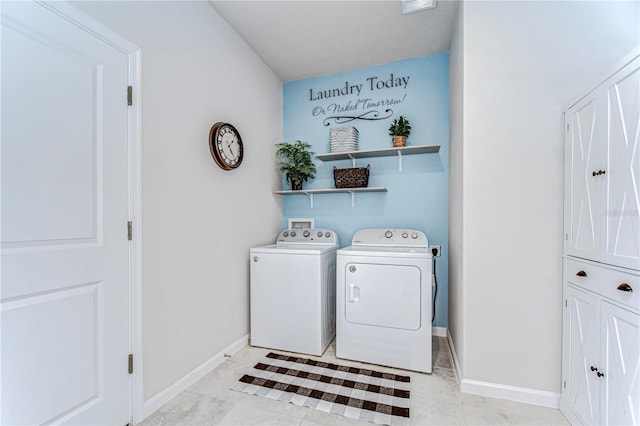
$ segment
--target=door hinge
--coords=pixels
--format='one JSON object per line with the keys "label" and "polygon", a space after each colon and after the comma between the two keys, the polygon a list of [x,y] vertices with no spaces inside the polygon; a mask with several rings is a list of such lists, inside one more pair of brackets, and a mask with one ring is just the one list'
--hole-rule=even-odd
{"label": "door hinge", "polygon": [[127,102],[128,106],[132,106],[132,95],[133,97],[132,89],[133,91],[132,86],[128,86],[127,89]]}
{"label": "door hinge", "polygon": [[132,221],[128,221],[127,228],[127,232],[128,240],[131,241],[132,239],[133,230]]}
{"label": "door hinge", "polygon": [[570,127],[568,123],[566,126],[567,132],[570,131]]}
{"label": "door hinge", "polygon": [[566,389],[566,383],[567,385],[566,380],[565,381],[564,379],[563,384],[564,389]]}
{"label": "door hinge", "polygon": [[133,354],[129,354],[128,357],[128,372],[129,374],[133,374]]}
{"label": "door hinge", "polygon": [[568,307],[568,303],[566,298],[565,301],[565,307]]}

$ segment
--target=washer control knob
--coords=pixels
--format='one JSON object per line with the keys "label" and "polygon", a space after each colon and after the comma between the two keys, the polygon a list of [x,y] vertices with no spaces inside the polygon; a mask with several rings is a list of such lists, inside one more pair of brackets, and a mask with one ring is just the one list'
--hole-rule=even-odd
{"label": "washer control knob", "polygon": [[309,237],[310,233],[310,231],[306,230],[303,232],[303,236],[305,237]]}
{"label": "washer control knob", "polygon": [[292,231],[291,234],[292,237],[295,237],[296,236],[296,232],[294,231]]}
{"label": "washer control knob", "polygon": [[289,235],[289,234],[286,230],[283,234],[284,237],[288,237]]}
{"label": "washer control knob", "polygon": [[402,235],[403,238],[407,238],[408,237],[408,233],[407,232],[403,232]]}
{"label": "washer control knob", "polygon": [[317,234],[318,237],[322,237],[323,234],[320,230]]}
{"label": "washer control knob", "polygon": [[413,239],[417,239],[418,238],[418,234],[415,232],[413,232],[411,236]]}
{"label": "washer control knob", "polygon": [[353,273],[354,272],[356,271],[356,267],[354,265],[350,265],[349,267],[349,271]]}
{"label": "washer control knob", "polygon": [[386,231],[384,235],[385,235],[386,238],[390,238],[394,235],[393,234],[392,232],[388,230],[389,231]]}
{"label": "washer control knob", "polygon": [[330,236],[331,238],[331,232],[326,232],[325,235],[325,237],[329,238]]}

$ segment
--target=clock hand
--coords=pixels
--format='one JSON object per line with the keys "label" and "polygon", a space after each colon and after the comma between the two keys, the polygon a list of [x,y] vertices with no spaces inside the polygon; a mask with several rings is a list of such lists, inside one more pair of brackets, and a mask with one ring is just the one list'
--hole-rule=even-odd
{"label": "clock hand", "polygon": [[239,153],[235,153],[231,146],[234,142],[235,141],[227,141],[226,143],[230,153],[233,156],[232,160],[234,161],[239,157]]}
{"label": "clock hand", "polygon": [[233,160],[235,160],[237,156],[235,152],[232,148],[233,141],[229,141],[231,142],[227,142],[227,145],[231,154],[233,155]]}
{"label": "clock hand", "polygon": [[223,151],[226,153],[228,150],[229,154],[233,155],[233,153],[228,144],[227,142],[227,149],[225,150],[223,145]]}

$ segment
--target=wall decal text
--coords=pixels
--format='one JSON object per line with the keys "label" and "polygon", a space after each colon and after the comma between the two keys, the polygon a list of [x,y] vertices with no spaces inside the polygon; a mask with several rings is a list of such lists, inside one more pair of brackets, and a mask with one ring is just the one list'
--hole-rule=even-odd
{"label": "wall decal text", "polygon": [[355,84],[351,84],[346,80],[344,85],[337,88],[321,90],[316,90],[315,93],[313,88],[309,88],[309,100],[313,101],[332,98],[349,95],[360,95],[364,86],[370,91],[399,87],[406,89],[409,82],[410,76],[395,77],[393,73],[390,73],[389,77],[384,79],[376,76],[365,78],[366,83]]}

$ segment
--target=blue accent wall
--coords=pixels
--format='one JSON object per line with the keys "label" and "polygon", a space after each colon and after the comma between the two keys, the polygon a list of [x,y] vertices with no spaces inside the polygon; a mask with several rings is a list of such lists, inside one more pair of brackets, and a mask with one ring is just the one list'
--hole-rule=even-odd
{"label": "blue accent wall", "polygon": [[[401,172],[397,157],[365,158],[356,160],[356,167],[370,166],[369,187],[387,187],[388,192],[356,194],[353,209],[350,194],[315,194],[312,209],[308,197],[304,194],[285,196],[283,201],[284,227],[288,225],[288,218],[315,218],[315,228],[327,228],[337,232],[342,247],[349,246],[353,235],[358,230],[368,228],[406,228],[422,230],[427,236],[430,244],[441,244],[442,256],[436,258],[438,288],[435,326],[447,327],[448,245],[449,104],[449,53],[417,58],[315,78],[284,83],[283,137],[286,142],[301,140],[312,143],[312,150],[317,154],[329,152],[329,128],[353,126],[359,130],[359,150],[387,148],[392,147],[392,139],[387,132],[392,120],[402,115],[410,121],[412,130],[406,145],[441,145],[439,153],[403,156]],[[352,167],[351,160],[322,161],[315,160],[317,171],[315,179],[305,183],[304,189],[334,188],[333,167],[343,168]],[[283,189],[290,189],[287,182],[283,180]]]}

